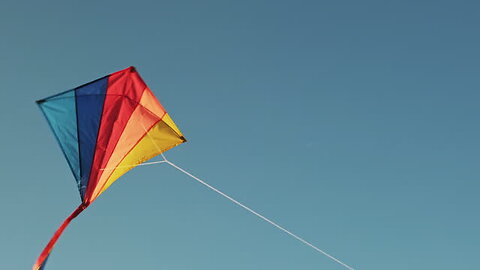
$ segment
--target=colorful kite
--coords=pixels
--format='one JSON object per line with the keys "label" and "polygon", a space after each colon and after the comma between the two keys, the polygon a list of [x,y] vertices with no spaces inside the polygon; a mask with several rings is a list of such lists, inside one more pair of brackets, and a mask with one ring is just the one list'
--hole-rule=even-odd
{"label": "colorful kite", "polygon": [[58,238],[71,221],[87,207],[116,180],[132,168],[186,141],[182,134],[158,100],[144,82],[133,66],[59,94],[37,101],[57,140],[76,180],[82,203],[64,222],[56,232],[37,260],[33,268],[35,270],[43,269],[50,253]]}
{"label": "colorful kite", "polygon": [[[33,270],[42,270],[56,242],[68,224],[86,208],[115,181],[128,171],[137,166],[159,163],[166,163],[239,206],[348,269],[353,270],[353,268],[300,237],[183,169],[166,158],[162,153],[186,141],[182,134],[163,107],[143,81],[133,66],[65,92],[37,101],[57,140],[76,180],[82,202],[78,207],[63,223],[57,230],[33,266]],[[143,163],[158,155],[162,155],[163,161]]]}

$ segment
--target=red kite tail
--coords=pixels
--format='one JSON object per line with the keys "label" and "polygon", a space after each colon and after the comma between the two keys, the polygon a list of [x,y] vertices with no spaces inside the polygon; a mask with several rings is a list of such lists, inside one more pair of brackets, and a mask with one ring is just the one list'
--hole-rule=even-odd
{"label": "red kite tail", "polygon": [[33,267],[33,270],[43,270],[47,261],[49,255],[58,239],[65,229],[73,219],[79,215],[88,205],[82,203],[82,204],[77,207],[72,213],[62,224],[57,230],[44,249],[38,258],[36,262]]}

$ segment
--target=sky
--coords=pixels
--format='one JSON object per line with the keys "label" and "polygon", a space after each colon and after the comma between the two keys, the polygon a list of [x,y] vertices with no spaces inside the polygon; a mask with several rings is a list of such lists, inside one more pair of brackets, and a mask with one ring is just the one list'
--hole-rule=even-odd
{"label": "sky", "polygon": [[[35,101],[130,66],[135,66],[189,141],[165,153],[169,159],[228,194],[359,270],[449,269],[474,269],[479,267],[480,239],[479,195],[480,129],[479,87],[480,3],[476,1],[89,1],[23,1],[3,0],[0,4],[0,214],[0,269],[29,269],[59,224],[81,203],[73,176]],[[45,269],[152,269],[167,270],[260,269],[298,270],[319,269],[339,270],[344,268],[163,163],[136,168],[121,178],[68,227],[54,249]]]}

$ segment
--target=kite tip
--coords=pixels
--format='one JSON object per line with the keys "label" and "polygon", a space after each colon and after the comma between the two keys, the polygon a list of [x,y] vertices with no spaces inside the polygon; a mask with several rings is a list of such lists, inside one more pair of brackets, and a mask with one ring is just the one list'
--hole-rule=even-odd
{"label": "kite tip", "polygon": [[47,100],[45,99],[39,99],[41,100],[37,100],[36,103],[39,104],[43,103]]}

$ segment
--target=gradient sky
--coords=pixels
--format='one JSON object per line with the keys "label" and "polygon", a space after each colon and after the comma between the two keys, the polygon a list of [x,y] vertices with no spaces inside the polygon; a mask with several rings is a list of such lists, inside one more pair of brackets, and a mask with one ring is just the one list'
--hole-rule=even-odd
{"label": "gradient sky", "polygon": [[[480,128],[480,63],[480,6],[479,1],[25,1],[3,0],[0,4],[0,150],[0,269],[30,269],[52,233],[80,202],[74,179],[56,142],[34,101],[134,64],[190,141],[166,153],[173,161],[358,269],[378,270],[431,269],[442,270],[479,268],[480,238],[479,196]],[[282,270],[345,269],[164,164],[136,168],[119,180],[69,226],[53,251],[46,269],[104,269],[127,270],[135,269],[202,270],[278,269]]]}

